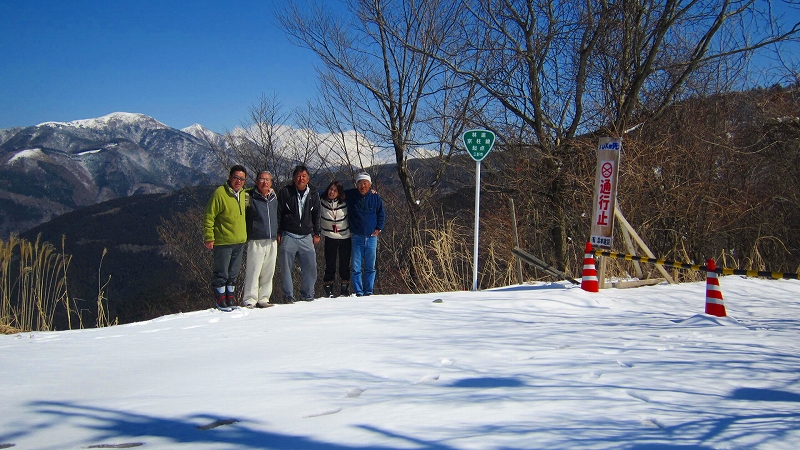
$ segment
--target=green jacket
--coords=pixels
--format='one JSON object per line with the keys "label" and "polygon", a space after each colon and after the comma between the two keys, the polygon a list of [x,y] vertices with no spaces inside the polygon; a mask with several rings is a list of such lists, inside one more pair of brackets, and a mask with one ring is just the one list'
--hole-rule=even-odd
{"label": "green jacket", "polygon": [[204,242],[214,241],[216,245],[228,245],[245,243],[247,238],[245,214],[247,195],[244,189],[240,190],[238,201],[231,187],[227,183],[215,190],[206,206],[203,225],[204,233]]}

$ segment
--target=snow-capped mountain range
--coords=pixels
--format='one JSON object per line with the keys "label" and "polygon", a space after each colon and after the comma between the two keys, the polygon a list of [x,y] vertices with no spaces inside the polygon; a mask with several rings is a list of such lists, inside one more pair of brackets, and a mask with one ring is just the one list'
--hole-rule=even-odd
{"label": "snow-capped mountain range", "polygon": [[225,169],[216,164],[209,142],[223,142],[222,136],[197,125],[178,131],[144,114],[117,112],[102,117],[68,122],[46,122],[38,125],[0,130],[0,238],[5,238],[12,232],[21,232],[66,212],[103,201],[136,194],[167,192],[187,186],[220,182],[225,177]]}

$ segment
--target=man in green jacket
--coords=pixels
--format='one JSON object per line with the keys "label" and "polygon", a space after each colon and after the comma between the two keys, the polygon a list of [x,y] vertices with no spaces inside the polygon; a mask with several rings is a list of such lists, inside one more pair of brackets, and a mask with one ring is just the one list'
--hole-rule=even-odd
{"label": "man in green jacket", "polygon": [[208,202],[206,206],[203,224],[205,247],[213,251],[213,273],[211,284],[217,308],[224,311],[230,311],[235,302],[235,292],[236,279],[241,269],[244,244],[247,240],[245,213],[246,205],[246,194],[243,189],[246,179],[246,169],[240,165],[235,165],[230,169],[228,183],[217,188]]}

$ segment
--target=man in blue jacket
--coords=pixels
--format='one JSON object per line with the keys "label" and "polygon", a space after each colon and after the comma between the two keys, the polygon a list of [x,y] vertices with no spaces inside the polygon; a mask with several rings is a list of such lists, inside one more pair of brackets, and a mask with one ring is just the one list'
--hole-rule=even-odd
{"label": "man in blue jacket", "polygon": [[351,260],[351,282],[354,293],[358,296],[367,296],[373,294],[375,278],[375,265],[377,253],[378,236],[385,224],[385,214],[381,197],[372,191],[371,177],[366,173],[361,173],[356,176],[356,188],[347,190],[346,195],[348,205],[349,223],[351,234],[352,251]]}

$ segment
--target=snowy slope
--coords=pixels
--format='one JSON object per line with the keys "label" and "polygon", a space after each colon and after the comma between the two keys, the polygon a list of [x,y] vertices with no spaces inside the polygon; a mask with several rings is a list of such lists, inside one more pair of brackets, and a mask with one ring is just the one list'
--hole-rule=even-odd
{"label": "snowy slope", "polygon": [[559,284],[525,285],[487,291],[333,299],[228,313],[208,310],[172,315],[146,322],[102,329],[0,336],[0,444],[39,449],[72,449],[126,445],[152,449],[377,449],[400,448],[455,449],[644,449],[667,448],[730,449],[794,449],[800,441],[800,357],[796,351],[800,327],[800,281],[748,279],[733,276],[720,278],[729,318],[704,315],[705,283],[604,290],[595,294]]}

